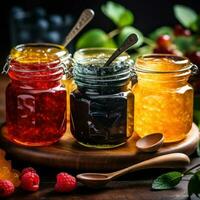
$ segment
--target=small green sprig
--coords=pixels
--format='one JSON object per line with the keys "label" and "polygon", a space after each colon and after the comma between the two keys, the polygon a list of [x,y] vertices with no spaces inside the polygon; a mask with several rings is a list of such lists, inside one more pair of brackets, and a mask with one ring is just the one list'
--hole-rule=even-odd
{"label": "small green sprig", "polygon": [[[183,172],[175,171],[169,172],[161,175],[154,180],[152,184],[152,189],[157,190],[165,190],[172,189],[180,183],[184,176],[190,176],[188,183],[188,188],[187,186],[188,192],[188,196],[190,197],[194,194],[198,197],[200,198],[200,164],[198,164]],[[200,156],[200,144],[199,142],[197,149],[197,155]]]}
{"label": "small green sprig", "polygon": [[81,35],[76,44],[76,49],[91,47],[95,47],[116,48],[121,45],[128,35],[134,33],[138,35],[139,40],[136,45],[134,45],[129,52],[133,59],[141,54],[152,53],[157,45],[156,40],[159,36],[165,35],[166,34],[171,36],[172,42],[178,51],[180,51],[184,54],[188,52],[200,51],[200,42],[199,38],[200,30],[200,14],[195,12],[194,10],[189,7],[182,5],[176,5],[173,7],[175,19],[185,28],[188,29],[193,33],[189,37],[185,36],[176,36],[172,27],[167,26],[163,26],[156,29],[146,37],[137,29],[134,25],[135,18],[133,12],[120,4],[111,1],[107,1],[106,3],[101,6],[101,10],[104,15],[114,24],[115,28],[108,33],[104,30],[99,28],[94,28],[87,31]]}
{"label": "small green sprig", "polygon": [[98,28],[91,29],[81,35],[76,44],[76,49],[91,47],[103,47],[116,48],[121,45],[124,40],[131,34],[133,33],[137,34],[139,39],[138,42],[130,49],[134,49],[137,48],[143,44],[144,40],[143,34],[136,28],[133,26],[134,20],[134,16],[132,12],[130,10],[119,4],[111,1],[107,1],[106,3],[101,6],[101,10],[106,17],[111,20],[115,27],[115,29],[110,31],[111,32],[107,33],[103,30]]}

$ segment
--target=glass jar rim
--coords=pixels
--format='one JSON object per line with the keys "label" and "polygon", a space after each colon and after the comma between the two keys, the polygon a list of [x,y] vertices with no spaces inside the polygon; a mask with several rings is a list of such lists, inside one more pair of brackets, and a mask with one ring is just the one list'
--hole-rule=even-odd
{"label": "glass jar rim", "polygon": [[[192,70],[192,68],[194,65],[190,62],[188,58],[184,56],[180,56],[172,54],[145,54],[138,57],[137,57],[134,68],[136,72],[150,73],[161,74],[165,74],[169,73],[169,74],[186,72],[190,70]],[[172,61],[173,63],[180,67],[179,69],[169,70],[158,70],[143,68],[139,66],[144,65],[145,65],[147,61],[147,60],[144,59],[156,59],[156,58],[159,60],[155,61],[157,60],[154,60],[154,64],[155,63],[160,60],[161,58],[165,58]]]}
{"label": "glass jar rim", "polygon": [[[24,50],[25,48],[30,47],[38,49],[42,48],[46,48],[47,51],[49,49],[47,48],[56,49],[58,50],[52,53],[53,54],[56,56],[56,59],[51,60],[48,62],[43,62],[45,63],[38,62],[39,64],[43,64],[47,65],[48,70],[53,70],[59,68],[66,68],[65,63],[64,65],[65,60],[69,59],[72,56],[64,46],[58,44],[48,43],[26,43],[24,44],[20,44],[12,48],[10,54],[4,67],[6,68],[7,67],[6,71],[5,69],[4,71],[8,72],[10,68],[10,64],[13,59],[13,61],[18,57],[19,59],[20,55],[15,55],[19,52]],[[29,72],[40,71],[44,71],[44,69],[38,70],[25,69],[21,69],[14,67],[12,67],[12,70],[18,72]],[[25,64],[24,62],[20,62],[18,59],[17,62],[21,65]],[[50,65],[54,65],[55,63],[55,67],[49,67]],[[61,62],[59,63],[58,64],[58,59]],[[23,55],[23,51],[22,53],[21,57]],[[25,63],[28,64],[29,64],[29,62]],[[35,62],[36,64],[38,63],[36,62]],[[49,53],[51,53],[50,51]]]}
{"label": "glass jar rim", "polygon": [[38,48],[39,47],[46,47],[50,48],[48,47],[56,48],[60,50],[64,50],[56,53],[58,54],[55,54],[59,57],[61,57],[67,54],[68,54],[68,50],[63,46],[58,44],[50,43],[27,43],[23,44],[20,44],[16,46],[11,49],[11,54],[13,50],[19,51],[21,49],[28,47]]}
{"label": "glass jar rim", "polygon": [[[77,85],[84,85],[86,86],[91,85],[91,87],[101,87],[107,85],[115,84],[116,85],[121,85],[126,84],[126,83],[132,76],[132,70],[133,62],[128,54],[126,53],[121,54],[117,59],[108,66],[104,66],[104,64],[107,60],[112,54],[115,50],[114,48],[84,48],[86,49],[81,49],[75,52],[74,57],[75,63],[76,63],[73,69],[74,78]],[[92,84],[90,83],[95,82]]]}
{"label": "glass jar rim", "polygon": [[[93,63],[96,63],[96,61],[101,59],[101,61],[107,61],[107,60],[112,54],[116,49],[117,48],[109,48],[99,47],[96,47],[92,48],[84,48],[77,50],[74,54],[74,59],[75,59],[77,63],[82,64],[92,64],[91,59],[91,58],[93,59]],[[114,62],[120,61],[124,61],[131,58],[130,57],[126,52],[124,52],[113,61]],[[95,56],[97,53],[101,55]],[[104,68],[108,67],[110,66],[106,66]]]}

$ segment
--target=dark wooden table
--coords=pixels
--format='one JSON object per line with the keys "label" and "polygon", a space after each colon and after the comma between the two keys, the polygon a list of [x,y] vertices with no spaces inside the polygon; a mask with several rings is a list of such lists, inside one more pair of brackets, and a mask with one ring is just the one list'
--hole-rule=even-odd
{"label": "dark wooden table", "polygon": [[[41,186],[39,191],[34,193],[26,193],[18,189],[15,194],[11,197],[7,199],[12,200],[62,200],[66,199],[75,200],[187,200],[187,184],[188,182],[186,178],[178,185],[176,189],[165,191],[152,191],[151,186],[152,180],[156,177],[161,173],[165,172],[167,170],[148,170],[127,175],[116,181],[114,181],[107,185],[105,188],[97,190],[92,190],[85,187],[81,185],[73,192],[69,194],[59,194],[54,192],[53,189],[55,182],[55,178],[57,173],[61,171],[66,171],[71,173],[75,175],[77,172],[72,171],[68,169],[58,169],[50,168],[46,169],[45,167],[38,166],[34,166],[38,171],[41,177]],[[8,78],[4,76],[0,76],[0,122],[5,121],[5,88],[8,82]],[[8,158],[12,159],[13,166],[20,170],[24,167],[31,166],[33,165],[27,161],[26,163],[18,161],[8,156]],[[193,158],[191,165],[195,164],[200,163],[200,158]],[[194,197],[192,199],[196,200],[198,198]]]}

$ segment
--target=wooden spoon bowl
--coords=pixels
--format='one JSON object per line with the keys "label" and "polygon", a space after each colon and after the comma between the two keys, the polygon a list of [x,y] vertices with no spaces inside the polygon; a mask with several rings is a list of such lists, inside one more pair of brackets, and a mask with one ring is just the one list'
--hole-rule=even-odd
{"label": "wooden spoon bowl", "polygon": [[155,133],[148,135],[140,139],[136,142],[136,146],[140,151],[147,152],[154,152],[158,150],[161,146],[163,144],[164,138],[164,137],[162,133]]}

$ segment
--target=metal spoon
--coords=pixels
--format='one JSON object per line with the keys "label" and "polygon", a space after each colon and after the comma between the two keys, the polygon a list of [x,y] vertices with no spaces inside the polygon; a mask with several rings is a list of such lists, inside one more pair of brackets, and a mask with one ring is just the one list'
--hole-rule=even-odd
{"label": "metal spoon", "polygon": [[94,11],[91,9],[85,9],[81,14],[78,20],[72,29],[68,34],[66,37],[64,42],[63,45],[64,46],[66,47],[76,36],[93,18],[94,16]]}
{"label": "metal spoon", "polygon": [[138,39],[137,35],[133,33],[134,34],[130,34],[123,43],[111,56],[104,65],[104,67],[107,66],[109,66],[119,55],[125,51],[130,47],[135,44],[138,40]]}
{"label": "metal spoon", "polygon": [[136,146],[140,151],[147,152],[154,152],[158,150],[161,146],[163,144],[164,138],[164,137],[162,133],[155,133],[148,135],[140,139],[136,142]]}
{"label": "metal spoon", "polygon": [[144,169],[155,168],[182,168],[190,163],[190,160],[188,156],[182,153],[170,153],[172,154],[168,154],[160,156],[155,157],[142,162],[138,163],[126,168],[110,173],[86,173],[78,174],[76,177],[78,181],[85,185],[89,187],[93,187],[95,188],[100,187],[117,178],[128,173],[133,172]]}

